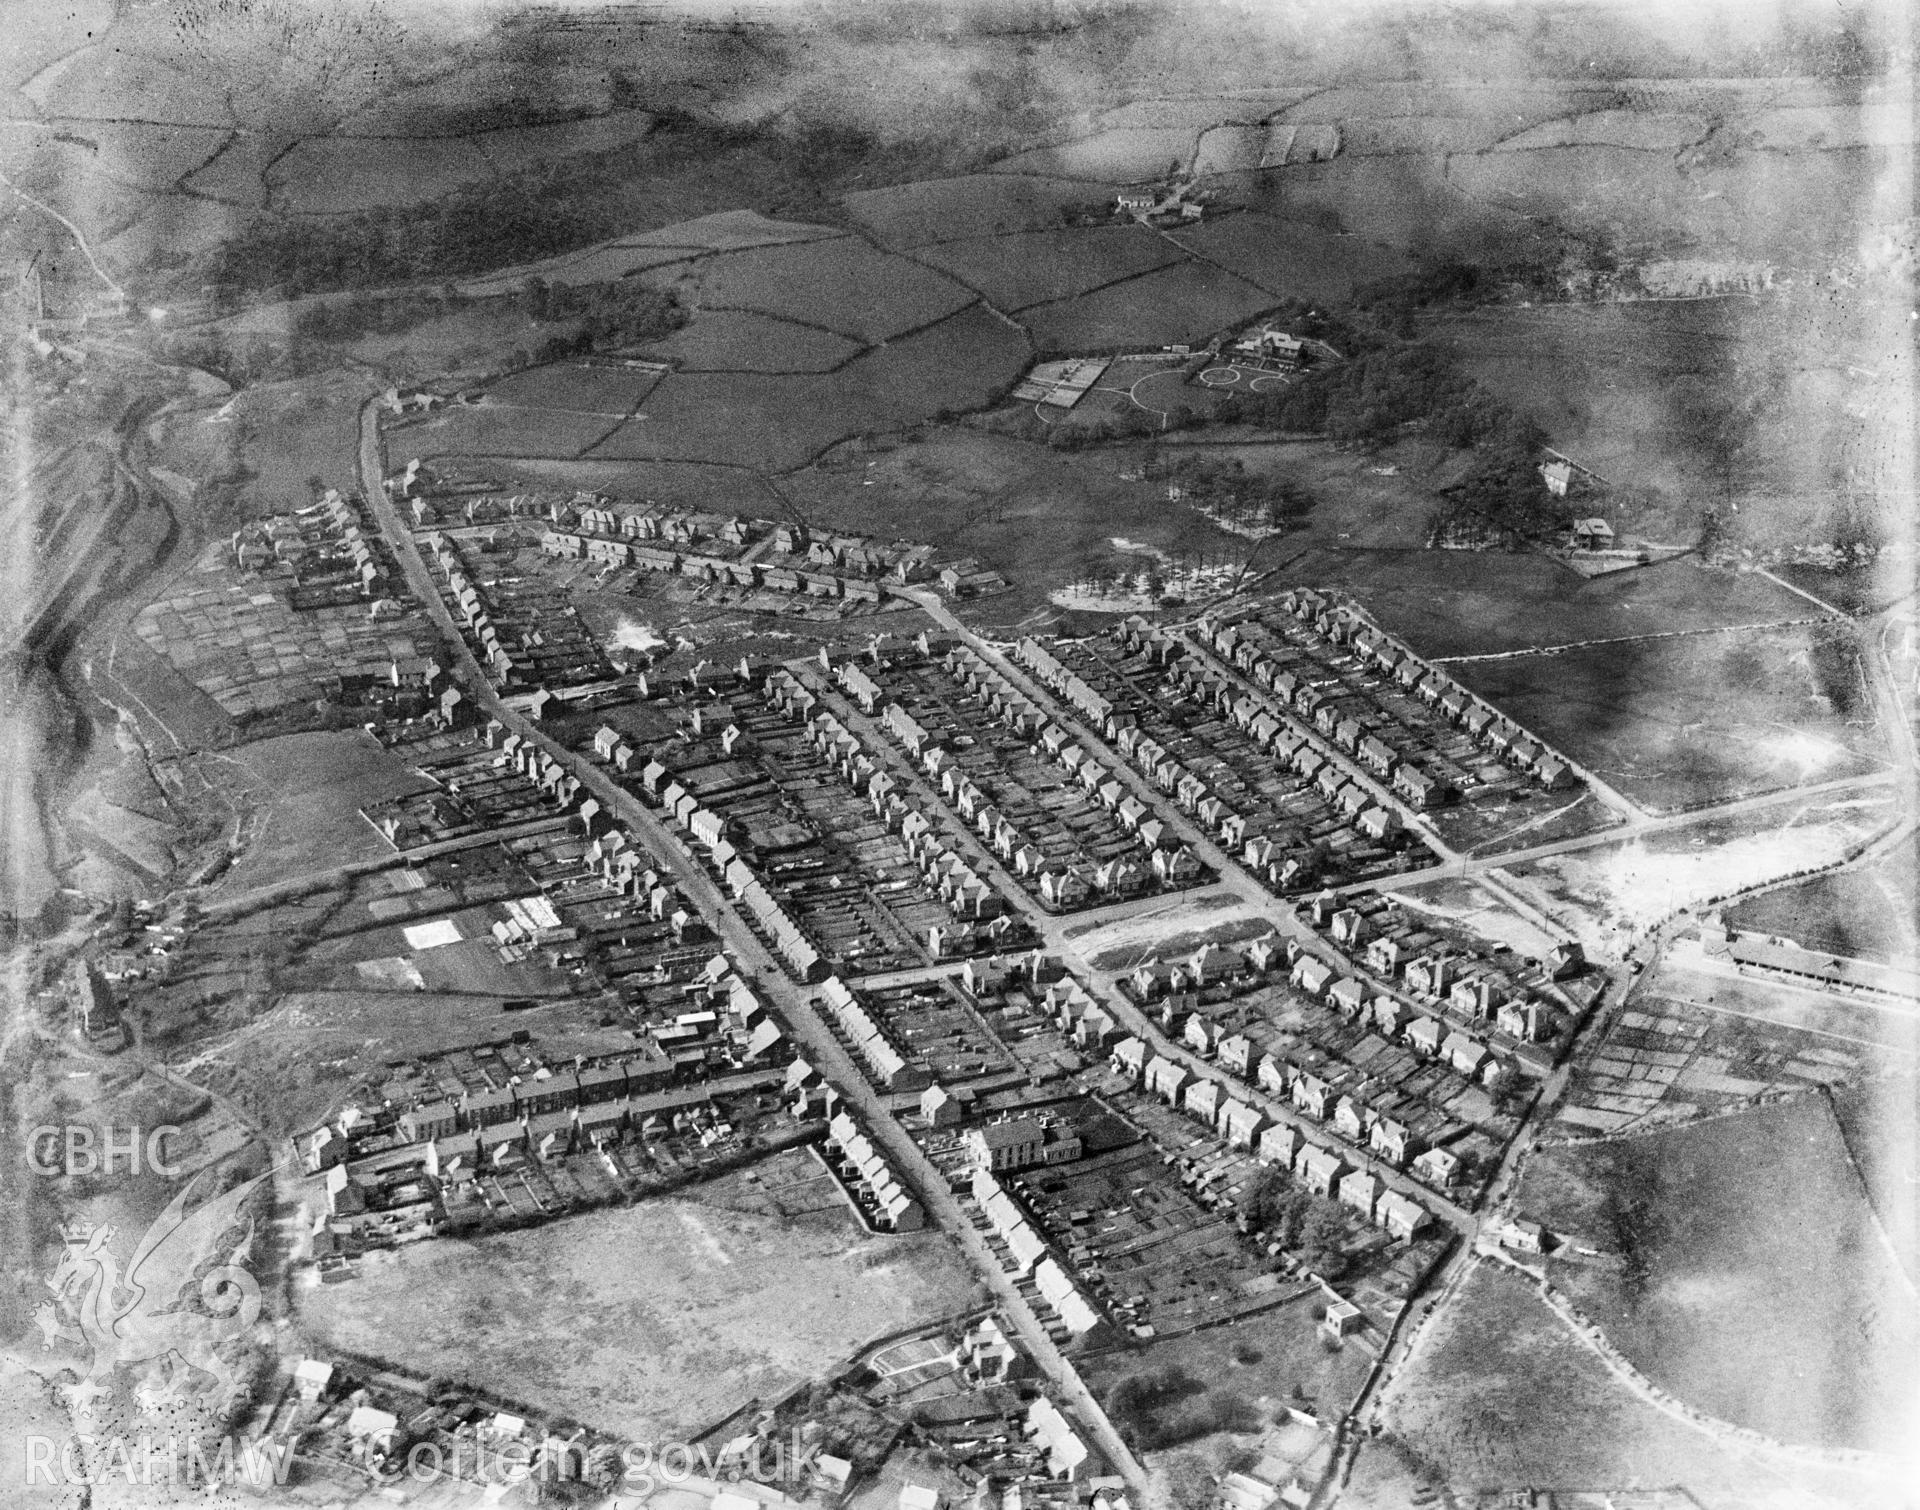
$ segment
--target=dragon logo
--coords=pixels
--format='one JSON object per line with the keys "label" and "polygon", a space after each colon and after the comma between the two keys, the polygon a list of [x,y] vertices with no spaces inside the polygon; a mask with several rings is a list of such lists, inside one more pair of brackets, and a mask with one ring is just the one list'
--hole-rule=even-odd
{"label": "dragon logo", "polygon": [[[270,1171],[186,1211],[186,1202],[198,1180],[189,1181],[148,1229],[124,1266],[112,1247],[117,1228],[84,1224],[64,1229],[65,1254],[45,1282],[56,1298],[39,1306],[35,1316],[46,1349],[60,1339],[91,1351],[91,1367],[73,1391],[79,1414],[90,1417],[95,1399],[109,1392],[106,1382],[119,1367],[166,1360],[169,1372],[164,1390],[141,1389],[141,1404],[151,1407],[179,1396],[191,1369],[212,1375],[226,1392],[235,1386],[234,1370],[215,1352],[218,1344],[249,1332],[260,1313],[260,1287],[246,1265],[255,1235],[250,1217],[238,1243],[222,1253],[220,1239],[242,1221],[239,1212]],[[199,1309],[182,1309],[182,1292],[197,1281]]]}

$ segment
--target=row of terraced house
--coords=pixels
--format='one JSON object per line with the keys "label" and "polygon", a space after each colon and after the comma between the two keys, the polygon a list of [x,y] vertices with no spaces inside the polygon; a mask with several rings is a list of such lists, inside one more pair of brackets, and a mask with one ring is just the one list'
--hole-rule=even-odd
{"label": "row of terraced house", "polygon": [[567,559],[598,561],[613,567],[625,567],[684,576],[693,580],[847,601],[877,603],[881,597],[880,587],[870,580],[790,567],[780,567],[744,560],[734,560],[642,544],[616,536],[549,529],[541,536],[541,549],[547,555]]}
{"label": "row of terraced house", "polygon": [[[1168,887],[1191,885],[1203,877],[1203,866],[1162,817],[1137,797],[1119,777],[970,648],[956,647],[941,661],[942,668],[1018,734],[1031,739],[1039,751],[1060,766],[1142,847],[1144,864],[1121,856],[1090,868],[1050,866],[1038,849],[1025,843],[1016,828],[993,809],[979,789],[956,770],[942,773],[942,794],[972,821],[1017,875],[1032,879],[1043,903],[1056,910],[1067,910],[1093,899],[1127,898],[1157,884]],[[1112,707],[1075,676],[1068,686],[1054,687],[1100,728],[1094,713],[1101,706],[1109,719]],[[1028,645],[1045,657],[1031,639],[1020,642],[1023,661]]]}
{"label": "row of terraced house", "polygon": [[[1309,731],[1294,727],[1282,711],[1243,691],[1222,674],[1188,656],[1179,639],[1136,618],[1125,622],[1115,631],[1130,649],[1148,651],[1163,665],[1185,662],[1170,674],[1181,691],[1211,703],[1286,768],[1315,787],[1321,797],[1355,829],[1377,843],[1391,843],[1402,831],[1402,821],[1385,791],[1327,756]],[[1248,821],[1208,787],[1207,781],[1178,762],[1157,742],[1130,723],[1113,730],[1115,746],[1276,890],[1297,890],[1311,882],[1316,872],[1311,858],[1266,834],[1248,834]]]}
{"label": "row of terraced house", "polygon": [[1302,622],[1310,625],[1332,643],[1343,646],[1463,728],[1479,745],[1532,776],[1545,788],[1556,791],[1573,786],[1576,780],[1568,761],[1371,622],[1356,606],[1309,589],[1282,594],[1281,605]]}
{"label": "row of terraced house", "polygon": [[[1296,1125],[1272,1116],[1265,1108],[1235,1097],[1227,1083],[1191,1072],[1176,1059],[1155,1053],[1141,1040],[1130,1036],[1113,1046],[1110,1064],[1148,1093],[1205,1124],[1227,1147],[1249,1152],[1262,1161],[1288,1171],[1315,1193],[1332,1196],[1402,1240],[1411,1241],[1432,1219],[1424,1205],[1388,1187],[1366,1168],[1353,1165],[1345,1150],[1303,1136]],[[1369,1142],[1382,1161],[1403,1165],[1412,1153],[1403,1127],[1380,1118],[1351,1142]],[[1451,1171],[1429,1182],[1443,1185]],[[1419,1156],[1413,1156],[1416,1172],[1429,1177],[1419,1166]]]}
{"label": "row of terraced house", "polygon": [[[817,946],[776,895],[752,871],[729,836],[729,825],[724,816],[703,805],[698,797],[674,779],[663,783],[658,796],[664,813],[704,847],[711,866],[720,873],[735,900],[746,908],[788,970],[800,981],[812,983],[824,978],[828,968]],[[610,741],[604,759],[619,754],[620,742]],[[602,741],[596,741],[596,753],[600,753]]]}
{"label": "row of terraced house", "polygon": [[882,1230],[898,1232],[920,1231],[926,1225],[923,1208],[905,1187],[891,1163],[849,1113],[843,1109],[835,1112],[829,1121],[827,1145],[836,1157],[831,1161],[837,1176],[849,1187],[869,1222]]}

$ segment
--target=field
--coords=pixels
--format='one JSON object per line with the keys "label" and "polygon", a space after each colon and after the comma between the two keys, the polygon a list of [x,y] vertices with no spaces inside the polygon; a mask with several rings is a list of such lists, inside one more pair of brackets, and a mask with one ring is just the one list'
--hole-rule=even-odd
{"label": "field", "polygon": [[1508,870],[1523,892],[1594,948],[1617,951],[1623,939],[1686,907],[1692,907],[1805,870],[1836,864],[1898,820],[1900,810],[1896,791],[1884,788],[1840,791],[1664,833],[1537,860]]}
{"label": "field", "polygon": [[1351,236],[1337,236],[1290,218],[1247,212],[1175,231],[1174,239],[1277,297],[1338,301],[1347,297],[1355,285],[1403,272],[1410,264],[1397,249]]}
{"label": "field", "polygon": [[1075,140],[1058,147],[1041,148],[1008,157],[993,165],[993,172],[1065,177],[1101,181],[1129,181],[1159,178],[1189,165],[1196,145],[1197,130],[1178,127],[1119,127]]}
{"label": "field", "polygon": [[250,811],[244,851],[223,877],[213,896],[271,884],[309,872],[388,852],[388,847],[359,813],[360,807],[431,785],[362,731],[289,735],[255,742],[224,753],[219,767],[202,767],[225,791],[228,800]]}
{"label": "field", "polygon": [[1204,263],[1186,262],[1029,312],[1028,323],[1036,346],[1043,351],[1065,353],[1147,348],[1174,343],[1203,343],[1210,335],[1241,323],[1276,302],[1271,295],[1240,278]]}
{"label": "field", "polygon": [[1555,1486],[1582,1488],[1681,1485],[1704,1510],[1746,1510],[1756,1504],[1812,1507],[1816,1510],[1890,1510],[1900,1499],[1896,1484],[1859,1473],[1802,1466],[1715,1436],[1665,1414],[1638,1397],[1568,1330],[1519,1276],[1482,1262],[1448,1303],[1388,1387],[1384,1415],[1388,1432],[1463,1491]]}
{"label": "field", "polygon": [[1550,655],[1461,662],[1451,668],[1464,684],[1632,797],[1663,810],[1800,783],[1862,774],[1878,766],[1879,740],[1857,721],[1870,710],[1847,628],[1801,627],[1594,646]]}
{"label": "field", "polygon": [[808,515],[847,529],[913,538],[974,555],[1013,582],[1013,590],[960,608],[965,615],[991,624],[1010,624],[1036,612],[1057,620],[1049,594],[1101,562],[1148,566],[1142,548],[1242,562],[1252,543],[1221,531],[1194,511],[1167,505],[1163,484],[1115,477],[1139,464],[1137,449],[1066,453],[967,428],[942,428],[916,441],[870,451],[840,450],[783,483]]}
{"label": "field", "polygon": [[1910,1074],[1883,1076],[1858,1085],[1837,1087],[1832,1096],[1833,1107],[1872,1204],[1899,1260],[1910,1278],[1920,1271],[1920,1212],[1916,1206],[1917,1170],[1920,1141],[1915,1129],[1920,1122],[1920,1079]]}
{"label": "field", "polygon": [[1061,300],[1181,261],[1180,250],[1146,229],[1134,225],[1080,229],[1062,229],[944,242],[919,254],[1003,310],[1018,311],[1030,306]]}
{"label": "field", "polygon": [[550,414],[583,414],[598,418],[617,419],[625,417],[641,402],[659,380],[659,373],[645,368],[629,368],[615,363],[561,362],[524,370],[498,380],[487,386],[483,403]]}
{"label": "field", "polygon": [[1324,1347],[1314,1310],[1325,1302],[1320,1292],[1310,1289],[1301,1296],[1231,1324],[1105,1352],[1088,1359],[1082,1367],[1083,1377],[1096,1398],[1105,1401],[1116,1383],[1133,1374],[1176,1369],[1196,1382],[1191,1396],[1207,1389],[1235,1397],[1267,1420],[1283,1415],[1288,1405],[1309,1411],[1324,1421],[1336,1420],[1347,1411],[1372,1362],[1371,1354],[1352,1339],[1335,1352]]}
{"label": "field", "polygon": [[1883,1245],[1830,1106],[1812,1092],[1787,1102],[1677,1129],[1535,1154],[1520,1192],[1521,1209],[1576,1244],[1617,1256],[1620,1266],[1573,1261],[1553,1264],[1553,1279],[1656,1384],[1708,1412],[1782,1441],[1893,1452],[1906,1443],[1916,1400],[1911,1366],[1916,1340],[1911,1286]]}
{"label": "field", "polygon": [[401,141],[344,137],[315,137],[301,142],[275,161],[267,175],[268,192],[276,206],[296,214],[319,215],[339,214],[375,205],[408,205],[436,199],[463,184],[488,177],[496,170],[473,137],[417,138]]}
{"label": "field", "polygon": [[869,344],[927,326],[969,304],[974,296],[956,283],[920,265],[846,236],[731,252],[679,268],[636,274],[647,282],[673,288],[683,305],[692,308],[748,310],[809,323]]}
{"label": "field", "polygon": [[494,456],[535,458],[572,457],[591,449],[621,427],[626,411],[613,410],[584,413],[562,410],[483,405],[448,407],[425,419],[391,431],[388,438],[390,453],[395,459],[476,456]]}
{"label": "field", "polygon": [[1912,838],[1860,865],[1767,892],[1728,908],[1725,919],[1730,927],[1787,937],[1812,949],[1889,962],[1911,960],[1920,950],[1920,932],[1915,921],[1920,912],[1915,880],[1920,877],[1920,844]]}
{"label": "field", "polygon": [[838,1215],[783,1220],[668,1199],[476,1241],[439,1240],[368,1260],[354,1284],[310,1289],[300,1304],[303,1324],[318,1338],[528,1398],[635,1441],[686,1440],[755,1397],[765,1399],[824,1371],[884,1332],[958,1313],[972,1301],[974,1284],[942,1235],[870,1239]]}
{"label": "field", "polygon": [[1885,500],[1867,519],[1890,539],[1912,474],[1911,441],[1883,421],[1893,397],[1881,378],[1904,340],[1899,310],[1870,297],[1848,304],[1787,291],[1764,297],[1484,309],[1436,325],[1471,374],[1548,429],[1554,444],[1616,485],[1601,501],[1611,522],[1652,540],[1685,545],[1696,539],[1702,507],[1714,503],[1731,533],[1756,546],[1788,548],[1844,536],[1858,523],[1845,498],[1852,491]]}
{"label": "field", "polygon": [[830,371],[858,356],[862,348],[851,339],[814,326],[754,313],[700,310],[687,324],[667,337],[639,348],[648,359],[674,362],[680,371],[777,373]]}
{"label": "field", "polygon": [[725,462],[781,470],[803,465],[834,442],[867,430],[884,431],[914,424],[941,410],[977,407],[1017,376],[1028,356],[1019,334],[981,309],[968,309],[938,324],[873,349],[829,375],[785,375],[676,373],[664,381],[648,402],[644,417],[636,417],[592,449],[595,460],[675,460]]}
{"label": "field", "polygon": [[984,174],[898,185],[848,194],[842,203],[855,220],[884,244],[903,249],[949,241],[1048,229],[1060,225],[1066,212],[1108,207],[1113,186],[1074,179]]}
{"label": "field", "polygon": [[1310,557],[1297,568],[1294,580],[1347,588],[1386,629],[1402,637],[1423,657],[1442,660],[1677,631],[1761,625],[1816,616],[1819,611],[1802,598],[1760,576],[1705,569],[1690,557],[1597,578],[1583,578],[1543,555],[1422,551]]}

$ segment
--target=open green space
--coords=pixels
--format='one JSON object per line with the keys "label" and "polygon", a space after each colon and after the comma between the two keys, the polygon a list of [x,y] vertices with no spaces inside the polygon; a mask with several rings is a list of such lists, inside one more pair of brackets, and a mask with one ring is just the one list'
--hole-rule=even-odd
{"label": "open green space", "polygon": [[541,1403],[633,1441],[684,1440],[754,1398],[768,1399],[840,1362],[883,1333],[961,1313],[975,1300],[976,1284],[944,1235],[869,1238],[832,1213],[786,1220],[678,1200],[653,1201],[472,1241],[447,1239],[368,1258],[354,1284],[309,1289],[300,1303],[301,1324],[321,1340]]}
{"label": "open green space", "polygon": [[1246,320],[1276,302],[1272,295],[1241,278],[1207,263],[1183,262],[1061,301],[1032,307],[1022,315],[1040,351],[1065,354],[1140,349],[1178,343],[1203,344],[1208,337]]}
{"label": "open green space", "polygon": [[944,242],[921,252],[919,257],[938,266],[1003,310],[1018,311],[1028,306],[1060,300],[1183,260],[1178,246],[1140,226],[1105,226],[1074,229],[1057,229]]}
{"label": "open green space", "polygon": [[[1387,1389],[1383,1453],[1403,1446],[1461,1492],[1529,1489],[1541,1486],[1681,1485],[1704,1510],[1745,1510],[1759,1500],[1836,1510],[1891,1507],[1899,1502],[1899,1475],[1817,1467],[1762,1453],[1664,1413],[1636,1394],[1545,1305],[1522,1276],[1481,1261],[1445,1305]],[[1405,1500],[1372,1500],[1382,1507]]]}
{"label": "open green space", "polygon": [[1858,865],[1782,887],[1739,902],[1725,911],[1729,927],[1789,938],[1810,949],[1895,963],[1912,959],[1920,946],[1915,878],[1920,877],[1920,842],[1911,837]]}
{"label": "open green space", "polygon": [[1529,1163],[1519,1199],[1527,1214],[1614,1262],[1555,1262],[1551,1275],[1653,1381],[1700,1408],[1783,1441],[1894,1452],[1906,1443],[1916,1397],[1910,1364],[1917,1341],[1911,1285],[1883,1243],[1832,1109],[1819,1092],[1678,1129],[1539,1153]]}
{"label": "open green space", "polygon": [[1465,685],[1632,797],[1665,810],[1810,781],[1864,774],[1883,758],[1849,625],[1816,625],[1602,644],[1545,655],[1455,662],[1449,669]]}

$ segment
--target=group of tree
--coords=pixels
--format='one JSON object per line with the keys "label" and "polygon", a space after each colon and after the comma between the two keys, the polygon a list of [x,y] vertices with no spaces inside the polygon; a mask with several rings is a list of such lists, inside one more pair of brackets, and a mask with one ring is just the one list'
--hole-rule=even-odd
{"label": "group of tree", "polygon": [[1330,1280],[1340,1277],[1347,1264],[1344,1249],[1348,1218],[1337,1202],[1302,1187],[1279,1168],[1268,1167],[1243,1192],[1239,1210],[1250,1231],[1265,1233],[1284,1248],[1301,1253],[1310,1268]]}
{"label": "group of tree", "polygon": [[1175,1362],[1125,1375],[1112,1387],[1104,1404],[1109,1418],[1135,1448],[1142,1451],[1161,1450],[1219,1432],[1256,1430],[1262,1423],[1259,1412],[1243,1395],[1229,1389],[1211,1388]]}
{"label": "group of tree", "polygon": [[1185,502],[1230,521],[1276,528],[1306,515],[1314,505],[1311,494],[1290,479],[1250,472],[1239,457],[1225,458],[1190,451],[1153,454],[1149,473],[1180,489]]}

